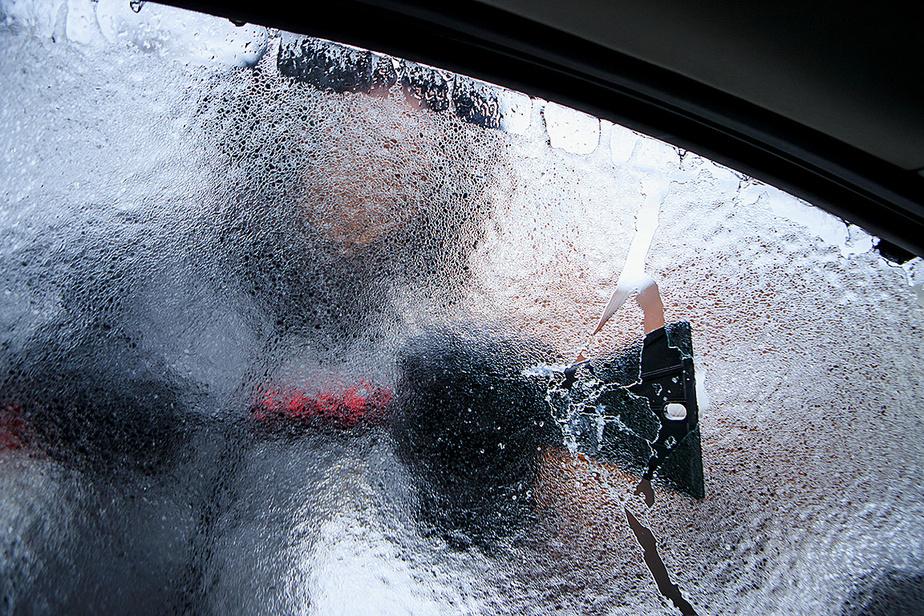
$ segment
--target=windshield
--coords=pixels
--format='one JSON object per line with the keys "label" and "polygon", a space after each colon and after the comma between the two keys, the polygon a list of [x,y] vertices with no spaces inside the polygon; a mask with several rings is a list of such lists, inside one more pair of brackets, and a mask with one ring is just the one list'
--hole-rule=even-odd
{"label": "windshield", "polygon": [[820,614],[908,613],[922,602],[924,351],[924,271],[920,259],[896,265],[877,253],[875,237],[781,191],[671,145],[556,104],[431,67],[349,46],[142,2],[77,0],[66,2],[0,2],[0,275],[0,487],[0,612],[383,613],[739,613]]}

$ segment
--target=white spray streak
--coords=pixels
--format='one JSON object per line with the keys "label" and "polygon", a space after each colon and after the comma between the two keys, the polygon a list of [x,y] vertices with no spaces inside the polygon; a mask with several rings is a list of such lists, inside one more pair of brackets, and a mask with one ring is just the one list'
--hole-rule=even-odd
{"label": "white spray streak", "polygon": [[642,179],[642,192],[645,198],[636,217],[636,232],[631,243],[625,264],[617,282],[616,287],[599,320],[591,335],[596,335],[617,310],[633,295],[653,281],[645,272],[645,263],[659,219],[660,208],[668,192],[668,182],[662,178],[649,176]]}

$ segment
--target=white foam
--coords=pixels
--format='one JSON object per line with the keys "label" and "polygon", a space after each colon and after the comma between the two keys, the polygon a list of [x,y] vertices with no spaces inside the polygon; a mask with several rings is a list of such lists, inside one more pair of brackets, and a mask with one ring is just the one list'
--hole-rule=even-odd
{"label": "white foam", "polygon": [[600,137],[600,122],[597,118],[564,106],[549,102],[545,106],[543,110],[548,136],[552,147],[562,149],[571,153],[581,155],[587,155],[593,153],[597,148]]}

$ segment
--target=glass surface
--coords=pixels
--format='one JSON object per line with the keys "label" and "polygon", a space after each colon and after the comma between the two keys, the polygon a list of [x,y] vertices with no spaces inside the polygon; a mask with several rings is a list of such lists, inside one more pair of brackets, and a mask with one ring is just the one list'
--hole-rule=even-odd
{"label": "glass surface", "polygon": [[[433,68],[341,45],[138,1],[1,2],[0,38],[0,613],[131,612],[378,614],[670,614],[905,614],[921,609],[924,568],[924,432],[924,269],[919,258],[900,266],[880,257],[871,236],[787,194],[688,152],[567,108]],[[624,389],[644,376],[652,313],[641,305],[662,298],[670,346],[696,365],[685,404],[663,409],[670,422],[698,415],[695,433],[654,472],[653,504],[640,486],[663,422],[648,399]],[[591,337],[613,295],[626,299]],[[587,357],[569,385],[565,368]]]}

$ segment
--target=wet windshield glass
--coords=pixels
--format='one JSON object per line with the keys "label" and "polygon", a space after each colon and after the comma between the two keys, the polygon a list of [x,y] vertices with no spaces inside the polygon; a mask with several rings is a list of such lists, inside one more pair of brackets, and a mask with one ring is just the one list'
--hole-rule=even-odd
{"label": "wet windshield glass", "polygon": [[389,613],[830,613],[908,613],[922,602],[924,350],[924,268],[920,259],[894,264],[875,251],[875,238],[779,190],[619,125],[459,75],[356,48],[141,2],[4,2],[0,30],[0,327],[0,612]]}

